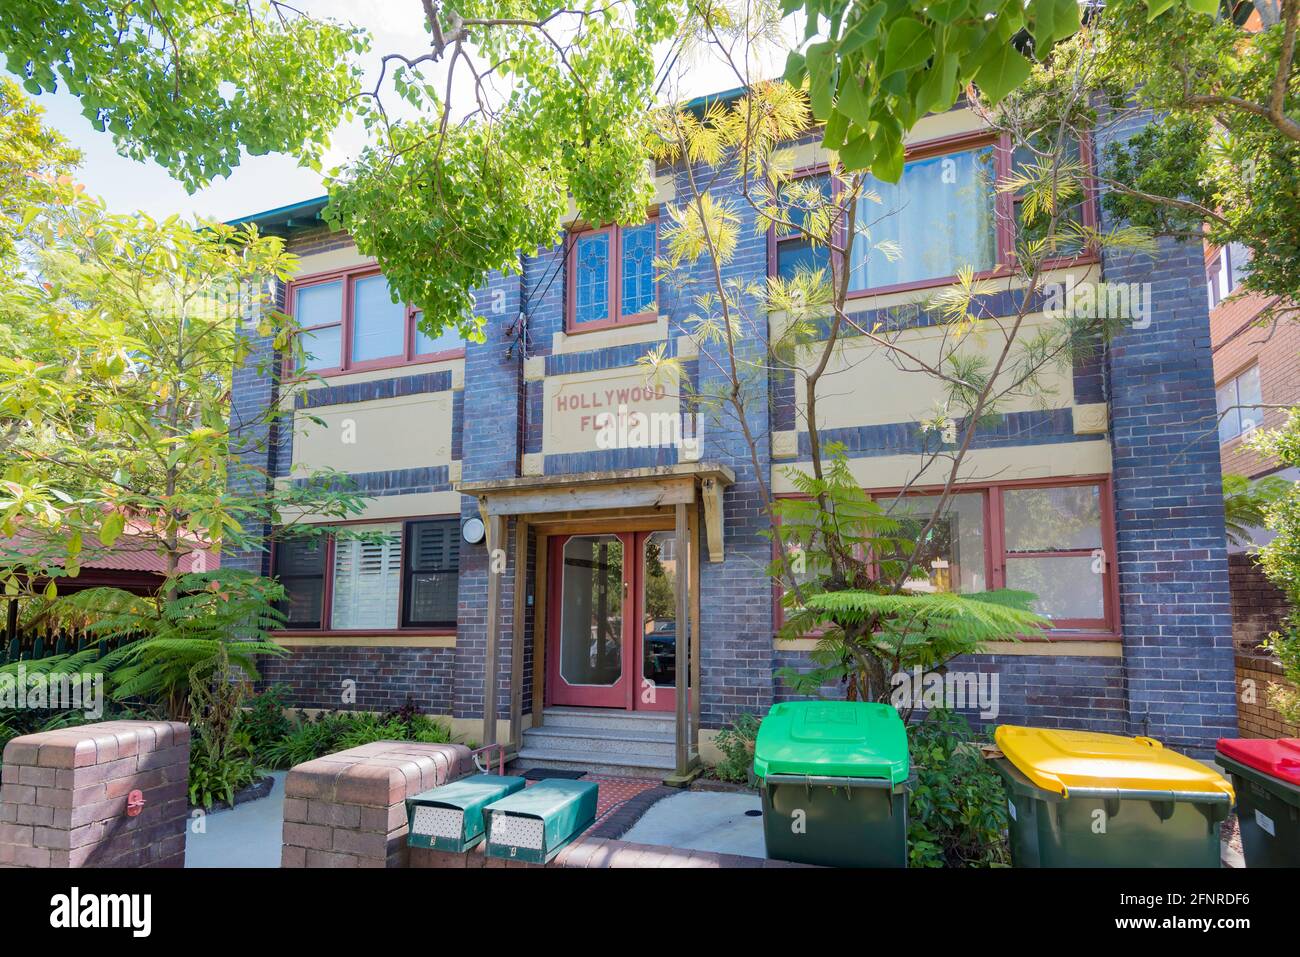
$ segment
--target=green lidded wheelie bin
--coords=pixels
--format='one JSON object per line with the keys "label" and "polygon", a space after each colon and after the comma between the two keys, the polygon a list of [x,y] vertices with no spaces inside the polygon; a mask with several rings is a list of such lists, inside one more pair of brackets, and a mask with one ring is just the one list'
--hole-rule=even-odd
{"label": "green lidded wheelie bin", "polygon": [[1009,800],[1009,832],[1013,867],[1220,867],[1221,857],[1219,826],[1230,812],[1234,796],[1230,783],[1209,766],[1161,746],[1155,739],[1079,731],[1003,726],[997,727],[994,738],[1001,755],[990,759],[1006,784]]}
{"label": "green lidded wheelie bin", "polygon": [[1300,738],[1287,739],[1220,739],[1217,744],[1216,762],[1231,774],[1237,797],[1237,811],[1246,867],[1300,867]]}
{"label": "green lidded wheelie bin", "polygon": [[907,790],[910,768],[906,729],[897,711],[888,704],[839,701],[801,701],[775,704],[760,725],[755,746],[754,773],[760,780],[766,850],[768,858],[818,865],[850,867],[905,867],[907,863]]}

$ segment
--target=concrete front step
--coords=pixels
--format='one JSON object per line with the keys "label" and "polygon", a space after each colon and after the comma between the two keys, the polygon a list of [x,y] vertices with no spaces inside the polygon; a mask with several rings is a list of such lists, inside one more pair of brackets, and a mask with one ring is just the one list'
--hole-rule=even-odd
{"label": "concrete front step", "polygon": [[570,707],[545,708],[542,726],[525,730],[522,747],[514,766],[520,769],[530,768],[575,770],[629,777],[662,778],[675,770],[675,716],[670,713]]}
{"label": "concrete front step", "polygon": [[510,770],[541,769],[574,770],[614,776],[662,779],[674,771],[674,758],[655,754],[633,753],[604,754],[596,755],[591,752],[531,747],[526,743],[512,764]]}
{"label": "concrete front step", "polygon": [[544,709],[542,728],[588,728],[612,730],[619,729],[631,731],[648,731],[673,733],[676,718],[672,713],[652,712],[635,712],[617,709],[591,709],[564,707],[553,707]]}
{"label": "concrete front step", "polygon": [[653,754],[671,758],[675,756],[675,733],[671,731],[634,730],[575,727],[557,727],[548,724],[524,731],[524,747],[547,750],[586,751],[601,755],[634,753]]}

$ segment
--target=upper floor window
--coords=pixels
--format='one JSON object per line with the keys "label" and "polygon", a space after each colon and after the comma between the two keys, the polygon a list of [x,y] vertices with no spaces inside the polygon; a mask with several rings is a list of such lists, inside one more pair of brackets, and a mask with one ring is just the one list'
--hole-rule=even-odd
{"label": "upper floor window", "polygon": [[[1012,153],[1008,139],[978,133],[950,143],[919,144],[905,163],[899,183],[888,183],[868,175],[853,211],[856,232],[849,252],[849,293],[854,296],[948,284],[966,267],[979,276],[988,275],[1016,258],[1016,244],[1044,238],[1049,220],[1042,213],[1025,223],[1026,192],[998,193],[997,184],[1009,167],[1023,171],[1029,166],[1048,162],[1039,152],[1023,146]],[[772,230],[768,274],[789,278],[800,268],[826,268],[831,255],[825,246],[814,246],[799,233]],[[1082,193],[1066,198],[1067,205],[1058,212],[1055,248],[1043,257],[1048,264],[1068,262],[1086,252],[1071,226],[1095,223],[1087,183]],[[1064,163],[1087,166],[1091,157],[1085,145],[1071,140],[1064,149]],[[784,203],[784,218],[797,225],[803,217],[797,203]],[[827,174],[812,172],[799,181],[814,179],[830,184]],[[839,224],[839,241],[844,242],[847,225]]]}
{"label": "upper floor window", "polygon": [[301,330],[299,334],[304,354],[304,368],[309,372],[325,374],[387,367],[454,356],[464,349],[464,342],[457,329],[446,330],[435,338],[419,329],[420,309],[394,302],[387,280],[372,266],[367,267],[295,281],[291,287],[290,309]]}
{"label": "upper floor window", "polygon": [[1218,387],[1216,391],[1216,403],[1219,420],[1219,438],[1221,443],[1225,443],[1262,425],[1263,415],[1261,385],[1258,365],[1253,365]]}
{"label": "upper floor window", "polygon": [[859,228],[868,231],[855,238],[850,255],[850,287],[854,290],[881,290],[955,276],[962,268],[971,267],[977,274],[993,269],[998,259],[996,216],[996,153],[993,144],[906,162],[899,182],[893,184],[868,176],[854,214]]}
{"label": "upper floor window", "polygon": [[654,265],[657,243],[657,220],[653,218],[646,223],[633,227],[611,226],[581,232],[573,238],[567,264],[568,329],[594,329],[623,323],[647,321],[657,317]]}
{"label": "upper floor window", "polygon": [[275,574],[285,588],[286,598],[281,606],[290,629],[349,631],[370,631],[400,628],[455,628],[457,621],[460,525],[455,518],[354,526],[352,530],[365,534],[343,538],[330,535],[278,543],[275,554]]}
{"label": "upper floor window", "polygon": [[786,229],[773,231],[774,255],[771,272],[788,282],[800,270],[824,270],[826,280],[830,280],[830,247],[822,243],[814,243],[801,229],[789,227],[802,227],[813,205],[818,202],[818,194],[826,203],[831,201],[834,187],[830,175],[823,173],[803,177],[800,181],[804,187],[815,187],[815,191],[787,191],[780,205],[780,214]]}
{"label": "upper floor window", "polygon": [[1249,248],[1237,241],[1219,249],[1208,265],[1206,273],[1209,304],[1211,310],[1236,290],[1246,276],[1251,257]]}

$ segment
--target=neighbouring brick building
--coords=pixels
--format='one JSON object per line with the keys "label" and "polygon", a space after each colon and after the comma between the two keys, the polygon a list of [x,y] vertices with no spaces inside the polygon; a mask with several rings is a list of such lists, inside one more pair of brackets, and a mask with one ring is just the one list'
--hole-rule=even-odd
{"label": "neighbouring brick building", "polygon": [[[660,346],[698,391],[717,383],[723,344],[691,338],[683,322],[696,306],[653,272],[660,213],[687,192],[681,170],[658,170],[658,206],[642,225],[575,230],[553,249],[522,257],[520,275],[493,276],[477,297],[487,342],[426,339],[412,310],[392,305],[377,267],[319,219],[322,199],[248,217],[283,236],[301,259],[300,274],[282,290],[284,308],[298,318],[321,380],[297,382],[236,371],[236,412],[277,403],[293,413],[249,462],[280,483],[326,465],[348,473],[371,497],[363,520],[377,535],[225,555],[225,564],[278,575],[290,591],[289,657],[266,663],[265,680],[289,684],[296,705],[384,710],[412,698],[426,711],[447,716],[466,739],[511,742],[525,763],[605,765],[663,775],[712,750],[713,735],[742,712],[762,713],[790,692],[774,674],[782,665],[806,666],[811,642],[781,643],[755,466],[733,420],[704,420],[696,444],[600,448],[594,416],[618,406],[673,415],[684,406],[678,388],[650,387],[637,360]],[[1211,429],[1215,395],[1202,249],[1164,241],[1155,256],[1087,256],[1059,264],[1048,280],[1151,284],[1150,321],[1128,325],[1097,358],[1051,374],[1051,401],[1013,404],[996,424],[980,429],[941,529],[947,544],[930,577],[934,588],[1032,587],[1057,627],[1042,639],[999,645],[953,667],[999,675],[1001,721],[1144,734],[1202,753],[1237,726],[1218,443]],[[898,197],[913,211],[896,222],[903,260],[855,265],[855,314],[865,329],[952,282],[960,259],[981,269],[985,315],[1011,315],[1022,293],[1003,265],[1010,251],[996,219],[1010,208],[976,173],[1010,155],[962,106],[917,125]],[[846,341],[822,415],[823,438],[843,442],[862,487],[884,494],[909,484],[920,491],[943,481],[937,472],[916,473],[922,420],[936,399],[859,336]],[[761,438],[757,467],[779,495],[796,492],[785,468],[809,460],[802,404],[789,380],[769,380],[758,362],[750,427]],[[807,260],[808,250],[760,235],[732,177],[713,190],[735,206],[742,240],[725,277],[755,284]],[[906,331],[923,349],[935,337],[936,312],[921,308]],[[774,317],[758,315],[742,347],[761,359]],[[795,167],[817,174],[824,152],[798,143]],[[1110,226],[1092,195],[1077,210],[1085,222]],[[1099,130],[1088,156],[1137,126]],[[940,169],[962,178],[957,191],[932,189]],[[492,575],[484,533],[506,562]]]}
{"label": "neighbouring brick building", "polygon": [[[1286,422],[1290,406],[1300,405],[1300,326],[1290,314],[1289,303],[1239,289],[1249,267],[1250,251],[1238,243],[1225,248],[1207,247],[1205,258],[1217,402],[1217,428],[1223,473],[1243,475],[1254,480],[1275,475],[1294,481],[1300,479],[1300,473],[1254,451],[1247,443],[1252,430],[1278,428]],[[1230,542],[1228,548],[1234,638],[1239,681],[1263,689],[1269,681],[1280,681],[1280,665],[1258,647],[1261,641],[1281,626],[1291,609],[1285,595],[1263,574],[1254,557],[1255,546],[1267,543],[1271,533],[1261,528],[1252,530],[1252,542]],[[1253,701],[1241,700],[1240,731],[1245,736],[1275,737],[1284,732],[1294,733],[1267,704],[1262,690]]]}

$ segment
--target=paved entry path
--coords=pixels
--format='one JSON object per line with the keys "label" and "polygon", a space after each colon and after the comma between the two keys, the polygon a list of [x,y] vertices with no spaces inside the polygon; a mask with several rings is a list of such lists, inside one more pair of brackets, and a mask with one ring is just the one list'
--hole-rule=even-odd
{"label": "paved entry path", "polygon": [[202,820],[206,833],[195,833],[193,819],[187,834],[185,867],[190,868],[279,868],[281,856],[285,771],[272,772],[275,783],[270,794],[266,797],[208,815]]}
{"label": "paved entry path", "polygon": [[621,838],[626,842],[738,855],[762,859],[766,857],[762,818],[746,812],[761,810],[760,797],[752,794],[701,791],[679,793],[656,802]]}

